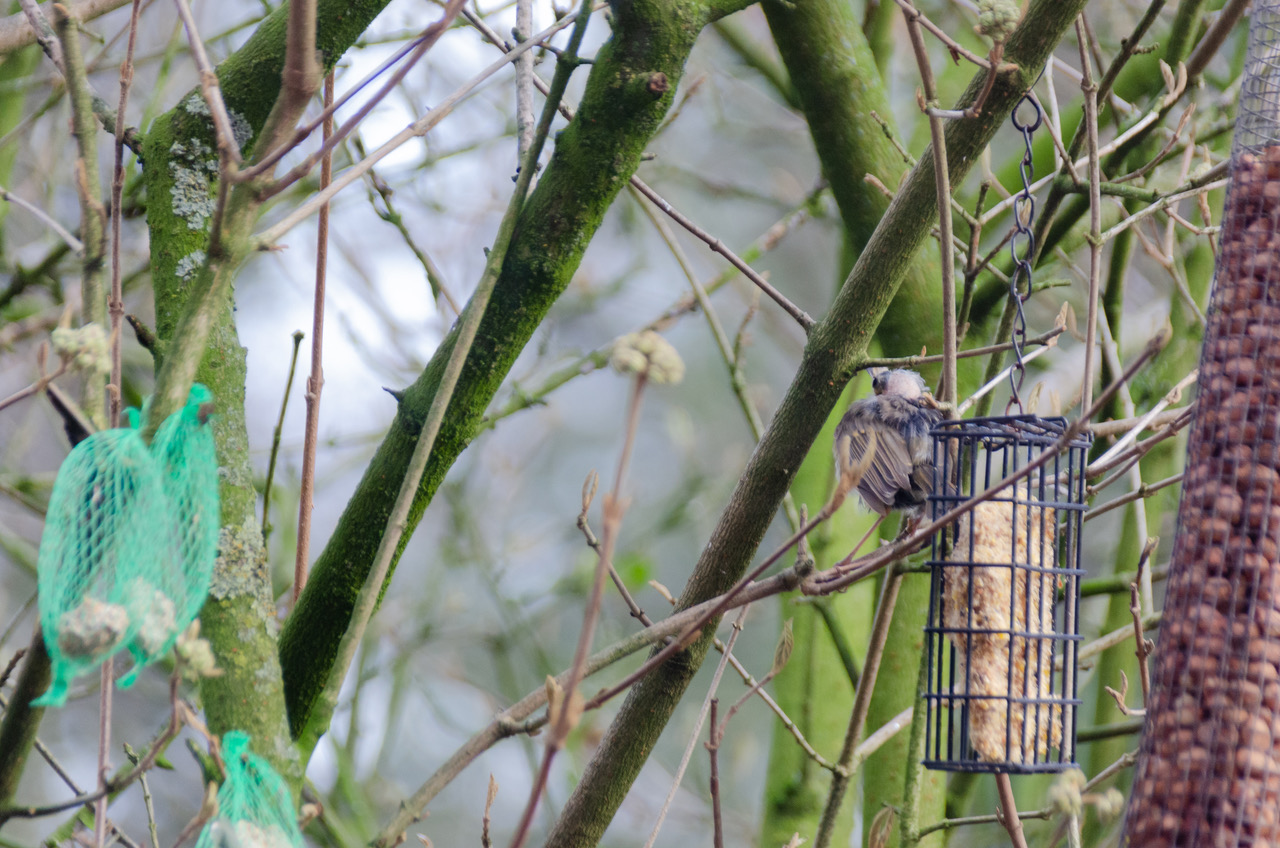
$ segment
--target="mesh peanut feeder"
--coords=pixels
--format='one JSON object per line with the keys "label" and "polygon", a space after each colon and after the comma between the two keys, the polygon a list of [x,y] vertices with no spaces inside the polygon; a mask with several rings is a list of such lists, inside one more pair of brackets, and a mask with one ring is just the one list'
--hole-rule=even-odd
{"label": "mesh peanut feeder", "polygon": [[41,626],[52,663],[53,685],[33,706],[62,706],[72,680],[128,647],[136,665],[120,683],[127,688],[146,665],[164,655],[196,616],[208,594],[220,525],[216,454],[208,421],[212,403],[208,389],[194,385],[185,408],[165,419],[149,448],[136,428],[117,428],[94,433],[75,447],[64,462],[53,487],[38,559],[38,585]]}
{"label": "mesh peanut feeder", "polygon": [[95,433],[76,446],[63,463],[53,487],[38,559],[38,589],[41,626],[52,663],[51,689],[32,703],[36,706],[62,706],[70,683],[80,673],[90,670],[135,640],[151,595],[138,576],[163,571],[172,552],[171,519],[160,471],[138,430],[112,429]]}
{"label": "mesh peanut feeder", "polygon": [[238,848],[301,848],[303,841],[294,811],[293,801],[285,782],[263,757],[254,754],[250,748],[250,737],[242,731],[230,731],[223,736],[222,754],[226,769],[226,777],[218,792],[218,813],[203,829],[195,848],[222,848],[229,845]]}
{"label": "mesh peanut feeder", "polygon": [[1280,0],[1254,0],[1234,131],[1230,174],[1200,364],[1196,407],[1189,431],[1184,478],[1160,630],[1153,659],[1147,717],[1122,844],[1146,848],[1268,846],[1280,844],[1280,564],[1280,70]]}
{"label": "mesh peanut feeder", "polygon": [[[1078,437],[1062,453],[934,535],[931,552],[932,590],[927,640],[929,668],[926,766],[943,770],[1024,773],[1062,770],[1074,766],[1074,734],[1077,700],[1075,669],[1078,636],[1079,540],[1084,504],[1084,471],[1089,441]],[[934,430],[935,492],[930,498],[930,517],[936,519],[1028,465],[1060,440],[1066,420],[1016,416],[945,422]]]}
{"label": "mesh peanut feeder", "polygon": [[217,549],[220,515],[216,452],[210,420],[212,412],[212,394],[204,385],[194,384],[184,408],[169,416],[159,427],[150,449],[158,468],[169,509],[171,555],[158,570],[136,576],[145,598],[141,621],[128,647],[136,664],[120,682],[122,689],[131,686],[143,668],[168,652],[179,635],[196,618],[208,595]]}

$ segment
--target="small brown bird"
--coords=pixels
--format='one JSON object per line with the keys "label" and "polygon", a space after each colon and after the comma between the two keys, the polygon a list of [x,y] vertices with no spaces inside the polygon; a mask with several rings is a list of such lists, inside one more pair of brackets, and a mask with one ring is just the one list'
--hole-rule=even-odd
{"label": "small brown bird", "polygon": [[851,462],[858,463],[866,450],[870,432],[875,434],[875,452],[870,465],[857,485],[858,492],[868,507],[882,517],[892,510],[902,511],[909,519],[918,515],[932,490],[934,470],[929,430],[941,420],[941,415],[921,376],[909,369],[877,372],[873,378],[874,397],[861,399],[851,404],[835,431],[836,451],[847,435]]}

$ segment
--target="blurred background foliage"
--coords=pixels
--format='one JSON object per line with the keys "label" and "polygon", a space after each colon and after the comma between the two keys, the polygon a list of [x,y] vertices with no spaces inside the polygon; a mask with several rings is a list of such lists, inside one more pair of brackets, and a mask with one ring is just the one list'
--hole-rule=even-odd
{"label": "blurred background foliage", "polygon": [[[596,558],[575,526],[584,476],[615,466],[630,384],[596,362],[576,363],[690,296],[685,273],[636,195],[621,193],[572,280],[520,357],[491,408],[492,422],[455,464],[409,545],[344,690],[340,707],[306,774],[326,813],[306,834],[319,844],[365,843],[420,781],[494,714],[569,665]],[[313,554],[322,547],[396,409],[390,392],[413,383],[456,316],[446,298],[433,298],[423,263],[428,256],[454,303],[463,303],[478,278],[515,174],[513,77],[504,70],[428,136],[404,147],[335,200]],[[740,254],[776,227],[754,266],[811,316],[822,316],[857,253],[815,155],[809,129],[761,9],[753,6],[708,28],[697,42],[671,111],[638,174],[678,208]],[[656,619],[668,606],[650,580],[680,592],[754,445],[703,315],[688,310],[664,330],[688,366],[683,384],[649,389],[643,407],[616,566],[643,608]],[[1203,310],[1212,270],[1212,238],[1155,216],[1110,244],[1106,315],[1123,357],[1172,318],[1176,343],[1131,389],[1140,415],[1195,366],[1201,329],[1188,300]],[[789,597],[753,605],[735,652],[757,677],[766,672],[782,618],[796,618],[797,654],[771,689],[825,757],[836,758],[854,688],[836,646],[860,663],[876,590],[868,584],[828,599]],[[250,360],[246,402],[252,464],[263,487],[296,329],[309,330],[315,229],[312,220],[245,264],[236,281],[236,323]],[[50,405],[37,397],[0,413],[0,661],[27,643],[34,616],[35,554],[52,479],[68,445]],[[827,780],[758,699],[736,716],[720,756],[727,843],[778,846],[795,830],[810,838]],[[51,66],[32,45],[0,61],[0,184],[71,227],[78,218],[66,97]],[[56,234],[18,207],[0,203],[0,397],[36,379],[36,350],[65,309],[78,306],[78,261]],[[1187,103],[1196,107],[1181,135],[1197,144],[1188,162],[1179,148],[1133,185],[1166,191],[1227,156],[1245,32],[1237,25],[1201,77],[1119,175],[1159,154]],[[501,784],[492,816],[496,841],[510,839],[541,756],[540,740],[517,736],[489,750],[436,799],[418,831],[440,846],[476,843],[489,773]],[[721,324],[741,337],[746,396],[768,423],[805,345],[800,327],[732,273],[712,298]],[[497,55],[471,28],[457,24],[337,152],[335,170],[350,164],[463,83]],[[1168,3],[1114,88],[1118,100],[1103,112],[1104,142],[1149,109],[1164,92],[1158,59],[1185,60],[1221,6],[1219,2]],[[851,10],[867,34],[898,143],[913,157],[925,151],[929,129],[915,102],[919,76],[896,5],[854,2]],[[153,2],[143,12],[129,121],[144,128],[198,81],[173,8]],[[714,661],[702,669],[606,835],[607,845],[641,845],[650,833],[705,694]],[[267,522],[270,571],[283,616],[295,553],[306,353],[285,415]],[[1137,745],[1136,720],[1122,718],[1101,688],[1134,676],[1131,644],[1109,651],[1083,676],[1081,726],[1099,737],[1081,746],[1083,771],[1091,776]],[[1085,559],[1092,578],[1133,570],[1145,536],[1171,537],[1176,485],[1146,500],[1144,516],[1119,508],[1087,526]],[[1085,315],[1087,248],[1077,230],[1044,255],[1027,311],[1032,336],[1050,328],[1064,302]],[[337,90],[362,77],[438,14],[434,5],[394,0],[338,65]],[[97,699],[83,680],[73,704],[46,715],[40,736],[86,786],[92,781]],[[123,236],[127,311],[153,326],[141,163],[130,158]],[[1031,367],[1026,382],[1041,414],[1075,411],[1084,345],[1069,336]],[[658,844],[710,844],[707,760],[699,744]],[[586,716],[554,770],[533,837],[549,828],[606,729],[613,706]],[[225,0],[194,6],[214,62],[236,50],[273,6],[268,1]],[[954,195],[967,210],[989,180],[988,207],[1016,190],[1022,137],[1006,127]],[[150,781],[166,845],[200,806],[198,766],[175,746],[168,757],[175,774]],[[1035,91],[1067,141],[1081,113],[1075,35],[1068,35]],[[140,748],[167,716],[165,679],[156,671],[116,700],[116,737]],[[90,78],[101,93],[115,92],[127,8],[88,21]],[[1104,68],[1149,6],[1143,2],[1093,2],[1086,8]],[[991,812],[995,796],[988,780],[933,778],[932,818]],[[942,319],[893,306],[884,353],[937,352]],[[850,503],[811,542],[821,565],[840,559],[869,523],[862,505]],[[792,493],[815,512],[832,486],[829,427],[802,468]],[[981,273],[964,346],[990,344],[1003,303],[1002,283]],[[917,5],[967,48],[986,54],[970,2],[930,0]],[[1085,600],[1085,640],[1126,624],[1128,592]],[[975,72],[928,39],[942,104],[953,103]],[[152,387],[152,360],[130,335],[125,344],[125,401],[138,404]],[[18,799],[35,804],[64,797],[66,789],[43,761],[30,762]],[[675,236],[703,284],[724,275],[728,265],[682,231]],[[636,629],[616,594],[608,594],[595,644],[604,645]],[[136,838],[147,832],[142,796],[132,790],[112,805],[111,817]],[[1142,461],[1148,483],[1178,472],[1183,446],[1174,439]],[[853,799],[838,838],[864,840],[879,806]],[[50,831],[48,821],[13,821],[0,834],[3,845],[32,846]],[[916,684],[908,633],[880,685]],[[317,188],[314,175],[270,203],[263,225],[280,218]],[[991,845],[1007,838],[996,824],[954,830],[949,845]],[[475,11],[501,34],[511,32],[514,3],[480,2]],[[1015,780],[1023,809],[1043,808],[1051,778]],[[1035,172],[1044,176],[1060,161],[1048,130],[1036,135]],[[981,232],[979,254],[998,248],[1011,226],[1007,213]],[[1115,843],[1115,826],[1088,814],[1086,844]],[[910,166],[902,158],[873,176],[892,190]],[[1050,845],[1058,822],[1028,822],[1032,844]],[[582,52],[589,57],[609,34],[600,12]],[[537,0],[534,30],[552,23],[557,8]],[[976,389],[984,359],[962,371],[962,390]],[[1202,225],[1194,198],[1177,207],[1182,218]],[[566,102],[576,104],[589,68],[574,76]],[[769,550],[789,532],[780,516],[764,545]],[[882,128],[867,114],[861,130],[880,144]],[[742,688],[730,671],[721,696],[734,699]],[[1107,200],[1106,226],[1121,219],[1120,203]],[[598,676],[607,683],[634,666],[626,662]],[[536,71],[546,79],[554,62],[543,51]],[[544,392],[567,367],[583,372]],[[1128,478],[1098,498],[1122,495]],[[860,376],[848,397],[869,390]]]}

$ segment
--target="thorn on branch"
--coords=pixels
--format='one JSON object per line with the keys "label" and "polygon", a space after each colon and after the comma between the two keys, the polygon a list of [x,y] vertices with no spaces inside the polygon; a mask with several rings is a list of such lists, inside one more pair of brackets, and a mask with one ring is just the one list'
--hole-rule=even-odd
{"label": "thorn on branch", "polygon": [[133,314],[126,314],[125,318],[134,332],[137,342],[152,355],[158,370],[163,352],[163,343],[147,325],[137,316]]}

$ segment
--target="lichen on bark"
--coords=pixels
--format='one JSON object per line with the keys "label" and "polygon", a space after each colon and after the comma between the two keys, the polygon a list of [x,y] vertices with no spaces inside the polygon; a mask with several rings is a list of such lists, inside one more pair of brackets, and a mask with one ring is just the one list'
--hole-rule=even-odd
{"label": "lichen on bark", "polygon": [[[206,263],[227,258],[208,255],[209,223],[216,186],[216,145],[207,108],[199,92],[190,92],[153,123],[142,142],[157,336],[168,343],[205,283]],[[303,768],[287,732],[283,677],[279,664],[270,583],[266,569],[259,564],[247,570],[224,570],[215,576],[215,584],[227,590],[212,597],[201,612],[202,632],[212,644],[224,676],[203,680],[202,695],[210,729],[217,734],[236,727],[252,734],[257,748],[297,787]],[[238,545],[222,548],[221,565],[246,564],[245,552],[261,546],[244,414],[246,355],[236,333],[232,304],[228,302],[216,313],[196,379],[211,388],[216,399],[215,436],[219,455],[223,540],[238,539]],[[218,67],[219,84],[232,119],[233,131],[244,152],[251,152],[254,133],[261,129],[277,98],[284,61],[288,4],[282,4],[263,21],[246,43]],[[382,0],[319,0],[316,45],[328,68],[355,42],[386,3]],[[243,255],[243,244],[231,248]]]}

